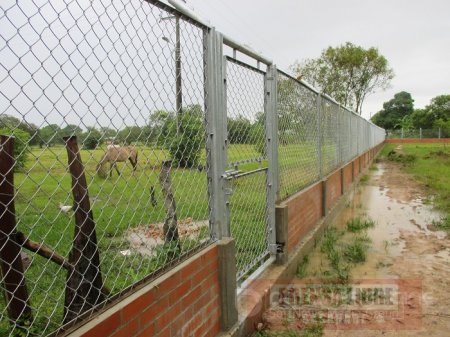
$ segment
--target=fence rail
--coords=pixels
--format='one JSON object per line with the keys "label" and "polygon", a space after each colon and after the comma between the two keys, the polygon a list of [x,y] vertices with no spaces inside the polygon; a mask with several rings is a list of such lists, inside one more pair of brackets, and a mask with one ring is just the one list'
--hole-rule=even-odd
{"label": "fence rail", "polygon": [[402,139],[406,138],[425,139],[434,138],[438,139],[445,138],[450,138],[450,130],[438,128],[439,129],[406,129],[386,130],[386,139]]}
{"label": "fence rail", "polygon": [[87,318],[108,301],[123,296],[137,285],[156,276],[201,248],[223,237],[231,236],[236,240],[237,280],[242,281],[276,252],[274,205],[319,180],[340,166],[384,140],[384,131],[304,83],[277,69],[270,60],[224,36],[213,28],[191,17],[188,10],[179,11],[158,1],[127,0],[107,4],[100,1],[75,0],[69,4],[52,0],[43,2],[4,1],[0,6],[0,138],[0,261],[2,265],[1,288],[5,295],[0,302],[0,335],[8,336],[58,333],[81,318]]}

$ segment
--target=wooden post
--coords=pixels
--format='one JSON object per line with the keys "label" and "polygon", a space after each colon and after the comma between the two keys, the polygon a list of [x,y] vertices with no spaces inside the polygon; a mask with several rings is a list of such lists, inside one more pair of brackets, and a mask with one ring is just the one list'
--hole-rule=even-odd
{"label": "wooden post", "polygon": [[28,302],[29,298],[24,276],[24,271],[21,256],[21,249],[15,240],[15,236],[17,229],[15,213],[14,194],[14,137],[8,136],[0,135],[0,257],[2,278],[9,318],[13,324],[17,322],[32,321],[31,316],[31,309]]}
{"label": "wooden post", "polygon": [[168,160],[162,162],[161,172],[160,173],[159,180],[164,198],[164,206],[166,210],[167,215],[164,224],[163,228],[165,239],[165,244],[171,244],[175,243],[175,247],[178,252],[181,252],[181,246],[179,241],[179,237],[177,224],[176,205],[174,197],[172,192],[171,185],[171,178],[170,173],[172,161]]}
{"label": "wooden post", "polygon": [[64,323],[67,323],[75,319],[84,312],[92,308],[105,299],[102,289],[103,285],[100,267],[100,262],[95,229],[95,224],[90,206],[87,184],[81,159],[77,143],[76,136],[64,137],[68,155],[68,162],[69,168],[72,178],[72,190],[74,201],[75,230],[72,249],[69,255],[69,264],[73,265],[73,271],[69,272],[67,277],[65,293]]}

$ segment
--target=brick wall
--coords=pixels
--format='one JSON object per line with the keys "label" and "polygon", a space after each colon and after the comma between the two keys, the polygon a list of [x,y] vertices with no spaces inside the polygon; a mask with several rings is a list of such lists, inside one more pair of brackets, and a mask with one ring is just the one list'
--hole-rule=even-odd
{"label": "brick wall", "polygon": [[322,216],[322,181],[313,185],[304,191],[292,198],[287,202],[288,212],[288,251],[291,251],[300,241],[303,236],[319,221]]}
{"label": "brick wall", "polygon": [[341,195],[341,171],[340,169],[330,175],[327,179],[327,207],[331,207],[337,200]]}
{"label": "brick wall", "polygon": [[158,337],[181,336],[192,337],[216,336],[220,330],[220,312],[218,274],[218,246],[213,244],[157,279],[110,308],[71,334],[71,336],[96,337],[109,336],[113,337],[152,336]]}
{"label": "brick wall", "polygon": [[344,189],[346,192],[346,187],[352,183],[352,163],[348,164],[343,168],[344,172]]}
{"label": "brick wall", "polygon": [[[287,200],[277,207],[277,212],[287,211],[287,251],[292,252],[300,242],[305,235],[319,222],[323,215],[323,183],[319,182],[291,197]],[[352,175],[352,161],[346,165],[330,174],[326,179],[326,206],[328,210],[334,206],[342,195],[342,178],[345,192],[353,182]],[[353,160],[355,180],[360,173],[360,166],[362,171],[369,166],[375,156],[382,147],[382,144],[366,152]],[[340,175],[343,174],[343,179]]]}

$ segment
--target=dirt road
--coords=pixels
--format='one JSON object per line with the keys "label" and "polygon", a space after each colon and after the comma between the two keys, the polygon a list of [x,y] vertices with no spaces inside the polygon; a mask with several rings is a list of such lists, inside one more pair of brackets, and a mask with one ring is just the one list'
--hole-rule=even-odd
{"label": "dirt road", "polygon": [[340,330],[326,329],[324,336],[351,336],[358,337],[381,336],[450,336],[450,240],[445,233],[432,231],[432,221],[440,218],[440,214],[432,210],[431,206],[424,204],[425,196],[419,184],[409,175],[401,171],[400,164],[385,161],[376,164],[377,170],[371,172],[368,182],[355,191],[352,207],[347,208],[336,221],[338,226],[357,213],[365,213],[378,224],[367,232],[373,243],[365,263],[357,266],[352,271],[352,279],[382,279],[397,278],[402,280],[417,279],[421,281],[421,303],[416,317],[410,317],[411,320],[421,321],[417,329],[409,330],[408,324],[395,330],[384,329],[374,330]]}

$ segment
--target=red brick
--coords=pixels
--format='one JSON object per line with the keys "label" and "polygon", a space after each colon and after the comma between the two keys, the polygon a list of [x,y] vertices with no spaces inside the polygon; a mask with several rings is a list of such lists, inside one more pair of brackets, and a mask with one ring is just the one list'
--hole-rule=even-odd
{"label": "red brick", "polygon": [[171,322],[173,322],[174,318],[178,316],[181,313],[182,309],[181,303],[178,303],[178,304],[171,306],[157,319],[156,324],[156,328],[157,330],[161,330],[165,327],[170,325]]}
{"label": "red brick", "polygon": [[186,295],[182,300],[182,305],[183,307],[187,307],[191,305],[195,302],[195,299],[199,297],[202,293],[201,288],[201,286],[197,286],[197,287],[191,290],[191,292]]}
{"label": "red brick", "polygon": [[173,304],[174,303],[180,300],[191,288],[191,282],[190,280],[186,280],[185,282],[180,285],[169,294],[169,303]]}
{"label": "red brick", "polygon": [[201,258],[200,257],[190,263],[181,270],[181,279],[184,280],[185,280],[193,276],[202,266]]}
{"label": "red brick", "polygon": [[[82,337],[88,337],[109,336],[121,325],[120,312],[116,312],[101,322],[100,322],[90,330],[82,335]],[[100,320],[97,318],[92,321],[95,325],[95,323]]]}
{"label": "red brick", "polygon": [[115,333],[110,337],[127,337],[132,336],[136,334],[139,328],[139,324],[137,319],[130,322],[130,323],[122,327]]}
{"label": "red brick", "polygon": [[140,316],[140,322],[141,326],[146,326],[149,322],[153,322],[156,318],[165,312],[169,306],[168,298],[166,297],[165,297],[157,301],[150,307],[143,312]]}
{"label": "red brick", "polygon": [[137,336],[140,337],[150,337],[155,335],[155,324],[151,324],[145,328],[141,330]]}
{"label": "red brick", "polygon": [[122,309],[122,322],[126,323],[127,322],[132,319],[137,315],[141,314],[143,311],[154,303],[156,297],[155,294],[156,289],[151,289],[146,293],[141,296],[132,302]]}

